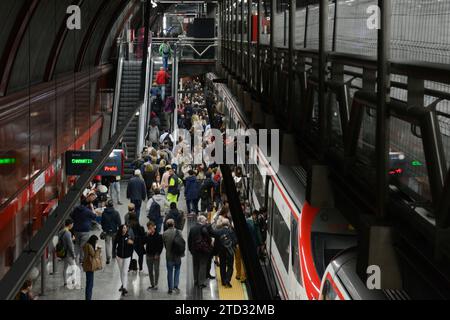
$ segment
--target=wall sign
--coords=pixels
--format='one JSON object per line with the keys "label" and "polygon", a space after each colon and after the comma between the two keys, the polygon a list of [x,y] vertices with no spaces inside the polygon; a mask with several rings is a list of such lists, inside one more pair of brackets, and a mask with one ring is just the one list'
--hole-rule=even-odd
{"label": "wall sign", "polygon": [[[83,151],[66,151],[66,174],[70,176],[78,176],[82,174],[92,165],[96,158],[100,156],[101,150],[95,150]],[[120,149],[115,149],[111,154],[109,158],[106,162],[103,167],[98,173],[98,175],[105,176],[118,176],[122,175],[123,167],[123,158],[122,153],[124,152]]]}

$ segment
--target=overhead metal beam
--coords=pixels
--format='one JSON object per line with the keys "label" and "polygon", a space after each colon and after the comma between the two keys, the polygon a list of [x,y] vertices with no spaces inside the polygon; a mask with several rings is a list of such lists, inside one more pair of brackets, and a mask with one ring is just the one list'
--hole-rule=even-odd
{"label": "overhead metal beam", "polygon": [[[101,61],[102,56],[108,37],[111,32],[111,30],[123,11],[125,9],[129,2],[129,0],[121,0],[119,4],[118,4],[105,29],[101,39],[100,44],[98,48],[95,61],[95,65],[99,65]],[[139,2],[135,0],[134,0],[136,6]]]}
{"label": "overhead metal beam", "polygon": [[100,20],[103,12],[111,1],[109,0],[103,0],[91,21],[84,37],[80,48],[77,57],[75,65],[75,72],[79,72],[82,69],[85,58],[91,39]]}
{"label": "overhead metal beam", "polygon": [[[144,99],[146,83],[145,83],[147,64],[148,51],[149,43],[150,21],[151,12],[152,8],[151,0],[146,0],[142,5],[144,12],[144,36],[143,51],[143,55],[141,73],[141,78],[140,95],[141,99]],[[176,79],[172,79],[172,81],[174,80]]]}
{"label": "overhead metal beam", "polygon": [[288,111],[291,116],[288,117],[288,131],[292,131],[296,119],[292,116],[294,114],[295,98],[295,74],[294,70],[295,46],[295,24],[296,4],[297,0],[290,0],[289,7],[289,30],[288,63],[289,72],[288,75],[289,80],[288,89]]}
{"label": "overhead metal beam", "polygon": [[15,61],[23,39],[27,31],[30,32],[29,25],[40,2],[40,0],[26,0],[22,6],[12,28],[2,56],[0,60],[0,96],[6,96]]}
{"label": "overhead metal beam", "polygon": [[[69,30],[67,27],[67,19],[69,16],[69,14],[66,14],[62,21],[55,39],[52,46],[46,66],[44,77],[44,83],[52,80],[61,51],[65,40]],[[75,0],[71,4],[81,7],[85,0]]]}

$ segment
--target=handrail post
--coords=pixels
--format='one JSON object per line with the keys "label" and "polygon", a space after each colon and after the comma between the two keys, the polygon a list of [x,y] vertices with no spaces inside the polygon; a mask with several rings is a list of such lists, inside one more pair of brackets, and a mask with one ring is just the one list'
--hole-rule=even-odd
{"label": "handrail post", "polygon": [[118,111],[120,100],[121,89],[122,75],[123,70],[124,58],[122,57],[123,53],[123,48],[124,47],[120,46],[119,57],[116,80],[115,94],[114,98],[113,109],[112,124],[111,135],[112,135],[116,132],[117,126],[118,115]]}

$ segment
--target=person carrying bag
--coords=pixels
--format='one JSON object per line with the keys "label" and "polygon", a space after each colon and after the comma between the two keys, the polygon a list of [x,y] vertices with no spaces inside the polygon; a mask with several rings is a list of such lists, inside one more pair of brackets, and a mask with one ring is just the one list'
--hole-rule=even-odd
{"label": "person carrying bag", "polygon": [[82,265],[84,270],[86,274],[86,285],[85,294],[86,300],[92,300],[92,296],[94,281],[94,272],[102,269],[101,247],[96,248],[96,244],[98,240],[98,236],[92,235],[84,246],[83,248],[84,254],[84,259]]}

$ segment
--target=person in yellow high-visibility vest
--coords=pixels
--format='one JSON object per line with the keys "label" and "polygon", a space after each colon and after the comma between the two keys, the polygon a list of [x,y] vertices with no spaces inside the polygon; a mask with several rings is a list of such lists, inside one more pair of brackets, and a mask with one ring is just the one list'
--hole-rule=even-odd
{"label": "person in yellow high-visibility vest", "polygon": [[180,185],[182,184],[182,180],[176,175],[173,168],[172,167],[169,171],[169,177],[168,182],[169,180],[168,186],[167,199],[169,203],[173,203],[174,201],[177,205],[180,192]]}

